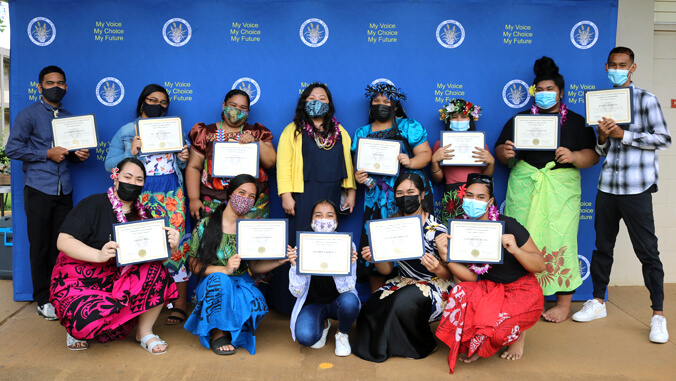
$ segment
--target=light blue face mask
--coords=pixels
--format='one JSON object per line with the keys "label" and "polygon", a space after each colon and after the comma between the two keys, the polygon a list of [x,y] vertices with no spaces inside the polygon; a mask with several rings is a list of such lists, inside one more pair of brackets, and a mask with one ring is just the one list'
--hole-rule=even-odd
{"label": "light blue face mask", "polygon": [[608,77],[614,86],[621,86],[625,84],[628,80],[628,78],[629,70],[612,69],[608,69]]}
{"label": "light blue face mask", "polygon": [[488,202],[480,201],[480,200],[464,198],[462,207],[466,215],[471,219],[477,219],[486,213]]}
{"label": "light blue face mask", "polygon": [[546,110],[552,108],[557,102],[557,92],[551,91],[542,91],[535,93],[535,101],[537,106],[541,109]]}
{"label": "light blue face mask", "polygon": [[462,121],[452,120],[450,122],[450,130],[453,131],[457,131],[461,132],[464,131],[468,131],[470,127],[470,123],[469,120]]}
{"label": "light blue face mask", "polygon": [[305,106],[305,110],[309,117],[314,118],[322,117],[328,113],[329,109],[329,104],[325,103],[318,100],[313,100],[307,102]]}

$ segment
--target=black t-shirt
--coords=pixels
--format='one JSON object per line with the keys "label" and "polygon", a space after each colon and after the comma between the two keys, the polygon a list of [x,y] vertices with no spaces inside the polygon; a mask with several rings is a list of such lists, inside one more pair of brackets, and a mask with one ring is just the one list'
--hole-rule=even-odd
{"label": "black t-shirt", "polygon": [[[584,149],[595,149],[596,137],[593,128],[585,126],[585,119],[580,115],[568,109],[567,117],[560,130],[560,142],[559,146],[567,148],[572,151],[578,151]],[[539,169],[544,168],[547,163],[555,160],[555,150],[539,151],[516,150],[517,159],[526,161],[529,164]],[[507,140],[514,141],[513,132],[514,128],[513,123],[513,118],[510,118],[504,126],[499,137],[494,146],[504,144]],[[575,168],[571,163],[561,164],[557,163],[554,169],[563,168]],[[527,110],[518,114],[528,114],[531,112]]]}
{"label": "black t-shirt", "polygon": [[[485,274],[481,275],[481,279],[486,279],[494,282],[506,284],[517,280],[523,276],[529,273],[512,254],[503,248],[503,263],[493,265]],[[514,235],[517,244],[520,248],[527,242],[530,237],[529,233],[521,224],[511,217],[500,215],[498,219],[505,222],[505,234],[510,234]]]}
{"label": "black t-shirt", "polygon": [[336,288],[334,280],[332,276],[311,276],[310,285],[304,305],[320,303],[332,303],[340,294]]}

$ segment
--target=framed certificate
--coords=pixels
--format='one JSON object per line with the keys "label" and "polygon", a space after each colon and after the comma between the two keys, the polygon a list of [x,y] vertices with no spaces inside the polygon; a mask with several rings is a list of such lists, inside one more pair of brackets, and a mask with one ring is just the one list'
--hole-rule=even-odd
{"label": "framed certificate", "polygon": [[441,161],[440,165],[445,166],[452,166],[456,165],[469,166],[482,166],[486,163],[480,162],[476,162],[477,159],[473,157],[473,153],[476,149],[475,147],[485,148],[485,136],[484,132],[475,132],[477,131],[467,132],[442,131],[440,141],[440,149],[449,144],[454,151],[453,153],[454,157],[448,160]]}
{"label": "framed certificate", "polygon": [[456,219],[449,220],[448,232],[451,237],[448,247],[447,262],[453,262],[476,263],[486,263],[501,264],[503,261],[503,253],[502,236],[504,232],[504,221],[487,221]]}
{"label": "framed certificate", "polygon": [[161,117],[159,118],[144,118],[137,121],[138,136],[141,138],[142,146],[140,150],[140,155],[144,155],[162,153],[178,152],[182,151],[184,143],[182,124],[182,117]]}
{"label": "framed certificate", "polygon": [[395,140],[368,138],[362,137],[358,139],[357,146],[356,170],[363,170],[368,173],[390,176],[397,176],[399,173],[399,161],[397,157],[401,152],[401,142]]}
{"label": "framed certificate", "polygon": [[114,224],[113,227],[113,240],[119,244],[116,257],[118,266],[154,261],[164,260],[170,257],[170,246],[168,240],[166,231],[163,227],[168,226],[166,218],[154,218],[145,220]]}
{"label": "framed certificate", "polygon": [[73,151],[83,149],[95,149],[98,145],[98,138],[96,122],[94,113],[85,115],[57,118],[52,119],[52,127],[54,147],[63,147],[69,151]]}
{"label": "framed certificate", "polygon": [[260,260],[263,259],[284,259],[287,255],[287,237],[288,221],[285,219],[238,219],[236,227],[237,247],[237,252],[242,259]]}
{"label": "framed certificate", "polygon": [[351,275],[352,246],[352,233],[328,233],[306,232],[297,232],[298,255],[297,262],[297,274],[330,276],[331,275]]}
{"label": "framed certificate", "polygon": [[422,216],[410,216],[406,217],[392,218],[378,220],[367,221],[367,230],[369,238],[369,244],[372,256],[372,262],[380,262],[422,258],[425,252],[424,250]]}
{"label": "framed certificate", "polygon": [[586,122],[587,126],[591,126],[598,125],[600,120],[604,117],[613,119],[618,124],[629,124],[633,123],[633,104],[632,100],[633,90],[631,87],[623,87],[604,90],[597,90],[585,91],[585,102]]}
{"label": "framed certificate", "polygon": [[514,144],[516,149],[525,150],[556,150],[559,145],[560,127],[558,114],[550,115],[532,114],[534,115],[518,115],[514,117]]}
{"label": "framed certificate", "polygon": [[259,171],[259,165],[260,147],[259,142],[253,142],[245,144],[241,144],[238,142],[213,142],[212,172],[212,177],[229,178],[234,177],[240,174],[249,174],[258,179]]}

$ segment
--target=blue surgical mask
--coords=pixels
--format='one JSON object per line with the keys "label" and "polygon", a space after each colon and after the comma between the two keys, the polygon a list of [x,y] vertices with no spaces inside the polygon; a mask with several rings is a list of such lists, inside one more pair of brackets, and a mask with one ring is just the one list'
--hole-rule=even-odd
{"label": "blue surgical mask", "polygon": [[453,131],[457,131],[461,132],[464,131],[468,131],[470,127],[470,124],[469,120],[459,121],[455,120],[451,120],[450,123],[450,130]]}
{"label": "blue surgical mask", "polygon": [[312,118],[317,118],[322,117],[328,113],[329,109],[329,104],[325,103],[318,100],[313,100],[307,102],[305,106],[305,110],[308,115]]}
{"label": "blue surgical mask", "polygon": [[480,201],[480,200],[464,198],[462,207],[466,215],[471,219],[477,219],[486,213],[488,202]]}
{"label": "blue surgical mask", "polygon": [[612,69],[608,69],[608,77],[615,87],[616,86],[621,86],[625,84],[627,82],[628,78],[629,70]]}
{"label": "blue surgical mask", "polygon": [[535,93],[535,101],[537,106],[541,109],[546,110],[552,108],[557,102],[557,92],[551,91],[543,91]]}

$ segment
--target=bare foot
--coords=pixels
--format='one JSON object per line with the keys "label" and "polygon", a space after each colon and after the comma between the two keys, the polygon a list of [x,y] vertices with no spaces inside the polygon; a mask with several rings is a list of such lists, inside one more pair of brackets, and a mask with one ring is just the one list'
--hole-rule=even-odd
{"label": "bare foot", "polygon": [[470,363],[475,361],[479,359],[481,357],[476,353],[475,353],[470,357],[469,358],[467,353],[462,353],[464,354],[459,354],[458,359],[463,362],[466,363]]}
{"label": "bare foot", "polygon": [[544,319],[550,322],[558,323],[562,322],[566,320],[570,317],[570,306],[564,306],[557,304],[557,305],[543,313],[542,316]]}
{"label": "bare foot", "polygon": [[[168,345],[167,344],[163,344],[157,345],[153,347],[152,344],[153,343],[157,341],[161,341],[161,339],[156,337],[152,337],[154,338],[149,339],[146,343],[147,346],[152,348],[152,352],[155,353],[160,353],[164,352],[168,349]],[[139,343],[141,339],[139,338],[137,333],[137,337],[136,339]],[[142,336],[143,337],[146,335]]]}
{"label": "bare foot", "polygon": [[525,343],[525,332],[522,332],[519,338],[513,343],[508,346],[506,350],[502,353],[501,358],[509,360],[518,360],[522,357],[524,349]]}

